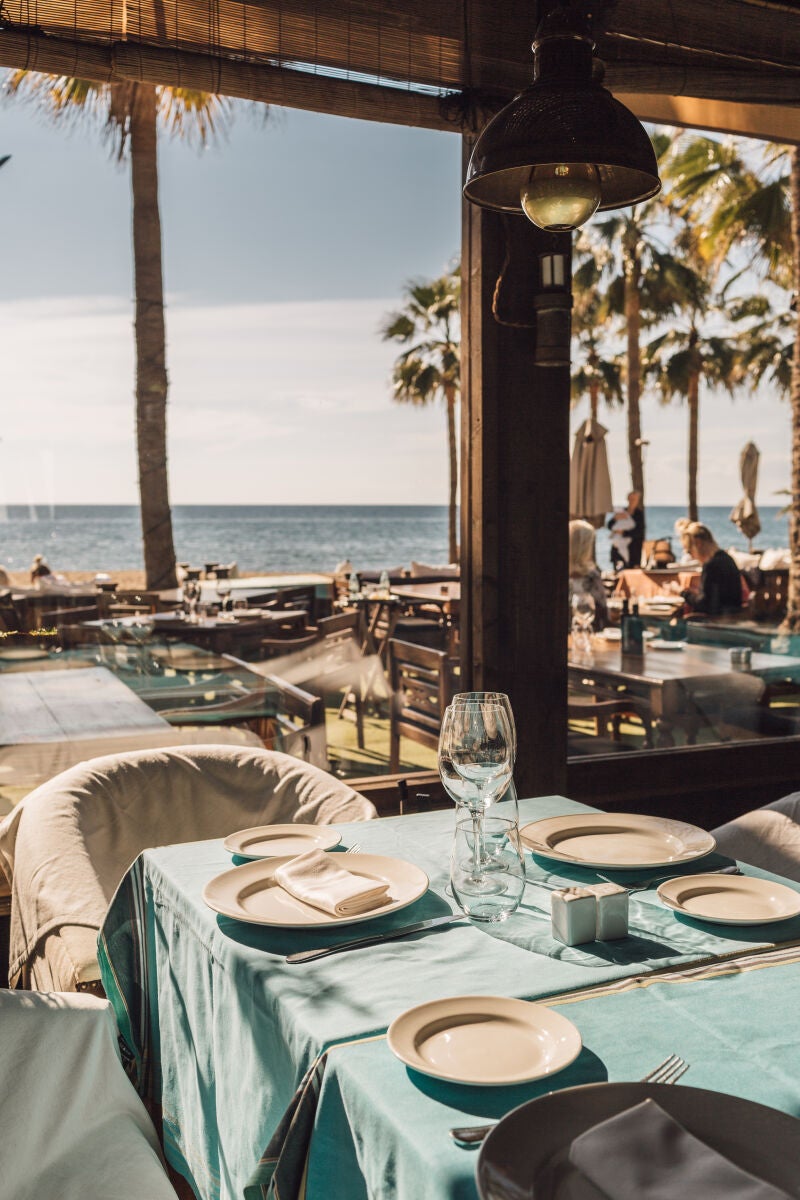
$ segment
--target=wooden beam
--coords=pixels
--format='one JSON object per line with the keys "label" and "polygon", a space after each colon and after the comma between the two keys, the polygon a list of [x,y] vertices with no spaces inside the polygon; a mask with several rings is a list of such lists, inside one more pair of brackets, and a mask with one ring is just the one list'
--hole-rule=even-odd
{"label": "wooden beam", "polygon": [[67,74],[106,83],[134,80],[169,86],[187,87],[257,102],[360,119],[432,129],[461,131],[459,115],[449,115],[446,105],[435,95],[275,66],[130,42],[96,43],[9,29],[0,30],[0,66],[56,74]]}
{"label": "wooden beam", "polygon": [[737,103],[684,96],[648,95],[625,93],[615,93],[617,99],[629,108],[643,121],[763,139],[783,143],[800,144],[800,109],[786,106]]}
{"label": "wooden beam", "polygon": [[[464,202],[462,250],[462,671],[465,689],[501,690],[510,696],[518,728],[517,790],[523,795],[563,792],[566,780],[566,651],[568,630],[567,545],[569,455],[569,292],[545,293],[538,287],[540,254],[557,250],[566,254],[566,277],[569,281],[569,236],[543,234],[521,216],[506,218]],[[500,325],[495,310],[509,323]],[[522,308],[512,308],[521,295]]]}

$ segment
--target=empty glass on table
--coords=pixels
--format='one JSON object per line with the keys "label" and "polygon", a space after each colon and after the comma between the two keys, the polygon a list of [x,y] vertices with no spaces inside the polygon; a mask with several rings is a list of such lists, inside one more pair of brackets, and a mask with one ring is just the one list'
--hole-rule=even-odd
{"label": "empty glass on table", "polygon": [[584,589],[579,589],[574,591],[572,599],[572,627],[573,649],[581,654],[589,653],[592,645],[591,639],[596,615],[596,605],[594,596],[588,591]]}
{"label": "empty glass on table", "polygon": [[[471,827],[470,860],[468,876],[459,881],[460,890],[475,895],[487,895],[506,890],[503,881],[494,878],[498,861],[486,852],[484,845],[484,828],[486,808],[507,790],[513,768],[513,739],[505,706],[495,701],[464,701],[447,708],[441,731],[439,759],[444,787],[459,806],[458,827],[467,820]],[[517,826],[513,819],[507,824]]]}

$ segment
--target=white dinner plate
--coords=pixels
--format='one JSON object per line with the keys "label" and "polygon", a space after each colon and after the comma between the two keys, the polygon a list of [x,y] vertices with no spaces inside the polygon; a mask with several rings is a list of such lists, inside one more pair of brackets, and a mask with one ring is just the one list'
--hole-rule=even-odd
{"label": "white dinner plate", "polygon": [[[800,1120],[784,1112],[731,1095],[681,1085],[677,1086],[637,1083],[600,1083],[557,1090],[528,1102],[510,1112],[491,1131],[482,1146],[476,1172],[479,1196],[487,1200],[586,1200],[588,1183],[568,1161],[571,1141],[592,1127],[650,1098],[691,1133],[740,1168],[793,1197],[800,1197]],[[689,1200],[703,1200],[699,1193]]]}
{"label": "white dinner plate", "polygon": [[599,635],[601,638],[607,641],[621,641],[621,630],[616,627],[610,627],[601,631]]}
{"label": "white dinner plate", "polygon": [[273,880],[275,871],[294,856],[256,860],[231,869],[217,876],[208,883],[203,892],[203,899],[210,908],[222,914],[247,923],[268,926],[304,928],[323,928],[351,924],[381,917],[408,906],[424,894],[428,886],[428,878],[420,868],[402,860],[362,853],[348,854],[342,865],[354,874],[388,885],[388,901],[375,909],[355,916],[335,917],[292,896]]}
{"label": "white dinner plate", "polygon": [[387,1033],[388,1046],[400,1060],[421,1073],[435,1078],[479,1086],[500,1086],[528,1082],[554,1074],[572,1063],[580,1052],[582,1044],[579,1031],[568,1019],[540,1004],[517,999],[492,996],[463,996],[427,1002],[404,1012],[392,1022]]}
{"label": "white dinner plate", "polygon": [[667,906],[682,914],[715,923],[742,925],[758,925],[786,919],[800,915],[800,894],[787,886],[758,877],[742,876],[724,876],[708,873],[669,880],[658,888],[658,895]]}
{"label": "white dinner plate", "polygon": [[519,833],[523,844],[537,854],[560,861],[591,867],[617,869],[645,869],[690,862],[715,850],[715,840],[710,833],[684,822],[652,816],[614,813],[584,813],[542,819],[524,826]]}
{"label": "white dinner plate", "polygon": [[223,845],[230,853],[253,860],[275,857],[297,856],[311,849],[329,850],[341,843],[341,835],[329,826],[297,823],[289,823],[253,827],[236,832],[225,838]]}
{"label": "white dinner plate", "polygon": [[675,651],[682,651],[684,648],[684,643],[679,641],[669,641],[662,639],[655,639],[650,642],[650,649],[654,650]]}

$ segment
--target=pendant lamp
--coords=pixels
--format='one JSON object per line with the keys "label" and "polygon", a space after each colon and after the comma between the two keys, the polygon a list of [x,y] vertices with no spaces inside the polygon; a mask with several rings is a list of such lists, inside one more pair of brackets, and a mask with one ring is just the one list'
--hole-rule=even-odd
{"label": "pendant lamp", "polygon": [[493,118],[478,137],[469,162],[464,192],[467,199],[479,206],[505,212],[523,213],[538,227],[553,231],[567,231],[580,226],[596,212],[633,205],[655,196],[661,188],[654,149],[640,121],[601,84],[602,65],[593,55],[594,43],[588,31],[585,16],[574,7],[559,6],[540,23],[533,45],[534,81]]}

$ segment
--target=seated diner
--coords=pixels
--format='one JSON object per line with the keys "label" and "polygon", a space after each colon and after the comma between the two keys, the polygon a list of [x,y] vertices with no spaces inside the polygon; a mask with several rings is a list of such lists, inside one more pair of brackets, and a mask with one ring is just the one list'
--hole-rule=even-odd
{"label": "seated diner", "polygon": [[702,571],[698,590],[685,588],[681,593],[685,602],[687,616],[694,613],[714,616],[739,613],[745,600],[742,577],[738,567],[730,555],[720,548],[708,527],[698,522],[687,525],[686,532],[690,553],[701,563]]}

